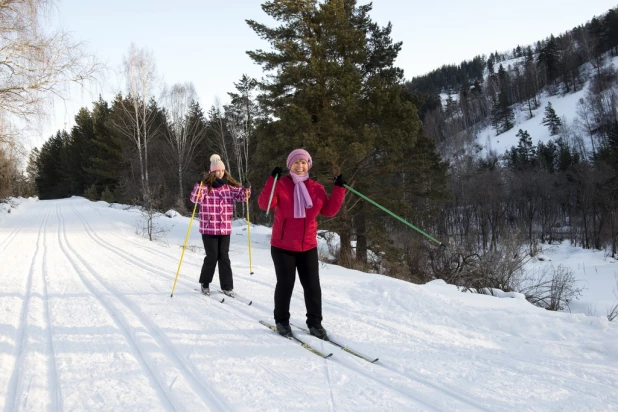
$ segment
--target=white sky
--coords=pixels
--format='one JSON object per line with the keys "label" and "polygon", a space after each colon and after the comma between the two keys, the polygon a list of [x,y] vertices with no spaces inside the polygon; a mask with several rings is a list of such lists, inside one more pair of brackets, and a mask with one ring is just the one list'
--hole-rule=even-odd
{"label": "white sky", "polygon": [[[172,3],[160,0],[111,0],[95,2],[79,0],[60,0],[58,11],[59,23],[78,40],[86,42],[90,51],[95,54],[112,69],[117,69],[132,42],[153,52],[159,73],[167,84],[190,81],[194,83],[202,105],[206,111],[218,97],[223,104],[227,103],[227,93],[234,90],[233,84],[244,74],[261,78],[261,68],[253,63],[244,52],[268,46],[245,24],[245,18],[267,23],[271,21],[261,9],[262,0],[237,0],[224,2],[208,0],[178,0]],[[424,74],[444,64],[458,63],[480,54],[510,50],[518,44],[526,45],[554,34],[558,34],[583,23],[617,5],[616,0],[575,1],[527,0],[500,2],[482,0],[427,2],[405,2],[398,0],[376,0],[371,15],[381,25],[393,22],[393,39],[404,43],[396,65],[404,69],[406,78]],[[106,100],[124,85],[114,74],[101,86],[74,93],[72,100],[56,104],[55,113],[44,127],[43,136],[33,138],[32,144],[37,146],[58,129],[72,127],[74,116],[80,107],[87,106],[101,93]]]}

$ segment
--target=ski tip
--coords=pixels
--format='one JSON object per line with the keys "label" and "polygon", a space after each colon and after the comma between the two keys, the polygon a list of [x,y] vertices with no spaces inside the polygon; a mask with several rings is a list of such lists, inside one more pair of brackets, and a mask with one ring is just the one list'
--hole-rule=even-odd
{"label": "ski tip", "polygon": [[379,358],[377,358],[371,361],[370,362],[370,363],[374,363],[378,362]]}
{"label": "ski tip", "polygon": [[324,356],[325,359],[332,357],[333,353],[331,353],[329,354]]}

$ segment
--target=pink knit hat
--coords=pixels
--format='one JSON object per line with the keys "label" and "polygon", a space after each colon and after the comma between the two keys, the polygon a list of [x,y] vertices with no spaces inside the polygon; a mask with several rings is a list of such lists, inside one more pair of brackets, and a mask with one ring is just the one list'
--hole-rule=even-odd
{"label": "pink knit hat", "polygon": [[223,162],[221,160],[220,156],[216,154],[215,154],[210,157],[210,170],[209,170],[211,173],[217,170],[225,170],[225,166]]}
{"label": "pink knit hat", "polygon": [[286,163],[289,170],[292,166],[295,161],[300,160],[305,160],[308,164],[308,168],[311,169],[312,165],[312,159],[310,155],[306,150],[302,149],[294,149],[289,155]]}

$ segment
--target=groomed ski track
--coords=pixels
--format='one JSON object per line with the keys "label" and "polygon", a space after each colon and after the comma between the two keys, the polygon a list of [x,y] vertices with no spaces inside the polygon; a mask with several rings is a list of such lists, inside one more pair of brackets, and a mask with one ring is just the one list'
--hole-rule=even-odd
{"label": "groomed ski track", "polygon": [[[531,351],[512,342],[501,348],[498,342],[521,339],[499,331],[496,339],[489,338],[482,326],[475,328],[474,305],[464,308],[470,317],[462,319],[452,298],[415,289],[407,299],[436,302],[429,308],[418,303],[409,317],[410,305],[380,281],[371,286],[376,289],[363,308],[362,293],[351,284],[339,300],[336,287],[346,287],[344,279],[330,285],[327,270],[322,273],[325,326],[338,341],[381,359],[373,365],[310,336],[301,337],[314,347],[333,356],[323,360],[258,324],[259,319],[271,319],[274,276],[266,237],[257,237],[252,276],[245,258],[246,238],[233,239],[231,254],[236,290],[254,303],[250,306],[230,298],[222,304],[194,292],[203,257],[200,253],[186,252],[173,299],[169,297],[181,251],[174,240],[169,248],[134,236],[123,219],[127,211],[103,207],[80,198],[62,200],[30,202],[2,222],[12,224],[0,231],[1,275],[0,407],[4,410],[244,410],[508,410],[531,407],[534,400],[512,385],[525,381],[528,390],[536,385],[539,398],[554,390],[574,390],[591,401],[604,391],[611,405],[616,380],[615,365],[566,357],[571,345],[556,339],[547,350]],[[293,298],[292,315],[295,323],[303,324],[303,294],[298,281]],[[433,371],[421,358],[434,356]],[[509,316],[509,308],[496,311],[495,316]],[[380,293],[389,309],[380,311]],[[192,234],[192,244],[199,244],[199,235]],[[535,339],[524,335],[520,341]]]}

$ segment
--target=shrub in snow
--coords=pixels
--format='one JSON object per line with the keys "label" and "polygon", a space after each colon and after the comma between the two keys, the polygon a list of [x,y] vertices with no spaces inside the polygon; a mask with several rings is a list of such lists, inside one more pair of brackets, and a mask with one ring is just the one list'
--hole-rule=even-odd
{"label": "shrub in snow", "polygon": [[112,192],[107,185],[101,195],[101,200],[102,200],[110,204],[115,202],[115,198]]}
{"label": "shrub in snow", "polygon": [[561,264],[556,267],[552,266],[547,266],[539,270],[532,271],[522,283],[523,286],[521,292],[525,294],[528,301],[536,305],[546,309],[555,311],[567,309],[570,302],[578,298],[581,294],[583,288],[577,286],[573,271]]}
{"label": "shrub in snow", "polygon": [[99,197],[97,189],[95,184],[92,184],[86,189],[84,193],[84,197],[91,201],[95,201],[99,199]]}

